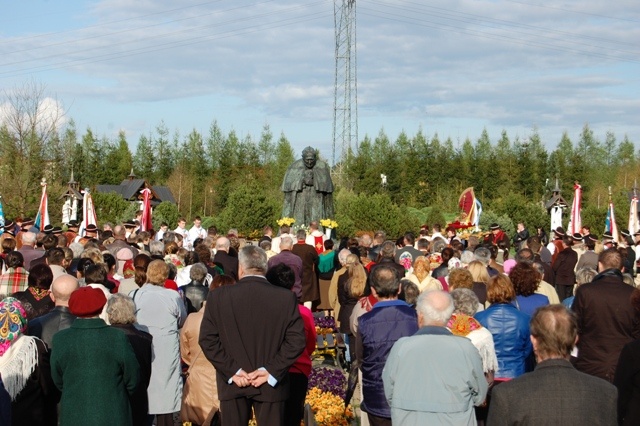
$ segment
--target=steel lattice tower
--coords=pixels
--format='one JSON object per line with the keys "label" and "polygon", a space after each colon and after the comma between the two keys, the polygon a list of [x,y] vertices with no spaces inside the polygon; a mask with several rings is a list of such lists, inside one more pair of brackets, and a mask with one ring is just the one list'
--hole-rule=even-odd
{"label": "steel lattice tower", "polygon": [[[334,99],[333,142],[332,160],[334,167],[339,161],[341,170],[352,146],[358,147],[357,83],[356,38],[356,0],[334,0],[335,44],[335,76]],[[335,158],[338,150],[339,158]]]}

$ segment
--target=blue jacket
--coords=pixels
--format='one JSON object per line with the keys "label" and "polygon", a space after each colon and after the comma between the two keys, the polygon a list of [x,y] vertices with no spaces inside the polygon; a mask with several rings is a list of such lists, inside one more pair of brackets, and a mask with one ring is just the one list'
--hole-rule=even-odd
{"label": "blue jacket", "polygon": [[391,418],[391,412],[385,396],[382,378],[382,372],[390,352],[395,342],[402,337],[409,337],[418,331],[416,310],[403,301],[395,300],[378,302],[371,311],[364,314],[359,318],[357,344],[356,352],[361,363],[363,400],[361,404],[361,409],[366,412],[380,417]]}
{"label": "blue jacket", "polygon": [[496,378],[514,378],[526,373],[526,360],[532,353],[532,345],[530,339],[529,323],[530,317],[512,305],[504,304],[494,304],[485,310],[477,313],[475,317],[480,323],[490,331],[493,337],[495,349],[498,361],[498,370],[495,375]]}

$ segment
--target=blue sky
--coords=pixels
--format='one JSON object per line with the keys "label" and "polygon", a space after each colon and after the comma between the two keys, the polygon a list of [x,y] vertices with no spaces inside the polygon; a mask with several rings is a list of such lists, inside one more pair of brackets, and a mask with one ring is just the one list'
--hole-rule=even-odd
{"label": "blue sky", "polygon": [[[194,128],[205,134],[214,118],[225,133],[234,129],[241,138],[250,133],[256,139],[267,122],[276,137],[284,131],[298,153],[307,145],[319,148],[323,156],[331,159],[334,68],[333,1],[259,0],[187,0],[176,2],[153,0],[50,1],[46,0],[0,2],[0,89],[9,92],[31,80],[46,86],[46,91],[75,122],[81,134],[88,126],[100,136],[113,137],[123,129],[133,150],[141,134],[152,132],[160,121],[185,136]],[[587,121],[601,141],[610,130],[621,140],[625,134],[637,145],[640,139],[640,5],[637,0],[602,1],[478,0],[370,0],[357,3],[359,137],[376,136],[381,128],[394,140],[402,129],[412,136],[421,128],[426,135],[463,141],[467,136],[475,140],[486,127],[494,143],[505,128],[511,139],[528,137],[536,126],[549,150],[555,148],[565,130],[575,142]]]}

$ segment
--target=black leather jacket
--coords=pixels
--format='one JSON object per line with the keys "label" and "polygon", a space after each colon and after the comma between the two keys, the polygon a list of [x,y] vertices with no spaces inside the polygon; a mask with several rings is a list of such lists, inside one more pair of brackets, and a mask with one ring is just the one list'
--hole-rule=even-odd
{"label": "black leather jacket", "polygon": [[51,349],[53,337],[58,331],[66,329],[70,327],[76,318],[73,314],[71,314],[68,307],[62,306],[55,306],[49,313],[31,320],[28,324],[27,334],[33,336],[38,337],[46,343],[47,347]]}

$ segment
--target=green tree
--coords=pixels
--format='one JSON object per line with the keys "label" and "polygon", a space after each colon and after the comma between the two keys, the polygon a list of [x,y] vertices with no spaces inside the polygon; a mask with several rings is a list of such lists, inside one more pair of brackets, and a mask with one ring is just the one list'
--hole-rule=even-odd
{"label": "green tree", "polygon": [[420,225],[419,219],[412,215],[405,207],[401,207],[394,203],[388,194],[376,194],[369,196],[365,194],[359,194],[346,190],[338,190],[335,197],[336,220],[339,225],[337,232],[340,236],[353,236],[359,231],[366,231],[373,232],[380,229],[384,230],[390,236],[398,236],[409,230],[417,229]]}
{"label": "green tree", "polygon": [[230,154],[223,152],[225,140],[224,136],[216,120],[211,123],[209,130],[209,134],[206,141],[206,154],[209,165],[214,172],[218,171],[220,167],[220,162],[223,156]]}
{"label": "green tree", "polygon": [[40,182],[43,177],[50,179],[54,176],[47,167],[56,165],[51,163],[59,149],[60,140],[57,136],[57,129],[63,119],[63,114],[57,107],[57,102],[46,95],[46,87],[37,83],[31,82],[1,93],[0,103],[3,107],[3,115],[0,124],[0,181],[4,184],[3,192],[6,214],[30,214],[37,209],[41,191]]}
{"label": "green tree", "polygon": [[175,165],[174,153],[169,140],[169,132],[163,120],[156,127],[156,137],[153,141],[153,150],[155,158],[154,166],[154,170],[152,182],[162,184],[166,183]]}
{"label": "green tree", "polygon": [[280,205],[271,197],[266,196],[265,188],[257,182],[248,182],[250,183],[236,185],[235,189],[229,194],[229,201],[217,219],[218,226],[222,229],[227,229],[233,227],[237,228],[241,234],[247,235],[256,230],[260,230],[263,226],[268,225],[274,226],[279,216],[280,210]]}
{"label": "green tree", "polygon": [[106,163],[108,166],[104,168],[105,173],[103,179],[100,180],[99,184],[118,184],[126,179],[132,168],[132,157],[124,131],[119,131],[117,145],[114,146],[109,144],[105,157],[106,157]]}
{"label": "green tree", "polygon": [[[541,204],[533,201],[525,195],[516,193],[509,193],[492,204],[492,210],[497,216],[508,217],[512,224],[516,224],[521,221],[529,228],[530,232],[537,226],[546,226],[549,222],[549,216],[547,212]],[[505,226],[509,225],[506,222]]]}
{"label": "green tree", "polygon": [[146,135],[141,135],[138,144],[134,158],[134,172],[137,177],[145,179],[150,179],[153,175],[155,157],[154,156],[153,148],[149,139]]}
{"label": "green tree", "polygon": [[258,144],[258,150],[260,154],[260,163],[264,166],[270,164],[272,160],[275,147],[273,141],[273,133],[271,132],[269,124],[265,123],[263,127],[259,143]]}
{"label": "green tree", "polygon": [[494,223],[499,224],[502,229],[506,234],[510,236],[514,234],[516,229],[513,222],[509,216],[497,214],[496,212],[489,210],[484,210],[480,218],[480,228],[485,230],[489,229],[490,225]]}
{"label": "green tree", "polygon": [[279,190],[284,178],[287,169],[295,160],[295,155],[291,145],[283,132],[280,136],[276,144],[274,160],[270,168],[270,180]]}
{"label": "green tree", "polygon": [[160,229],[160,224],[165,221],[169,226],[170,229],[175,229],[178,220],[180,216],[180,213],[176,204],[164,201],[159,204],[153,209],[152,218],[152,222],[155,230]]}
{"label": "green tree", "polygon": [[82,136],[81,149],[82,160],[81,162],[77,180],[81,183],[83,187],[89,187],[91,188],[100,183],[100,179],[104,169],[100,142],[91,129],[92,128],[87,128],[86,133]]}
{"label": "green tree", "polygon": [[131,203],[123,199],[122,196],[114,192],[104,193],[95,192],[91,194],[95,209],[97,218],[100,223],[110,222],[114,223],[118,222],[125,212],[129,207]]}

